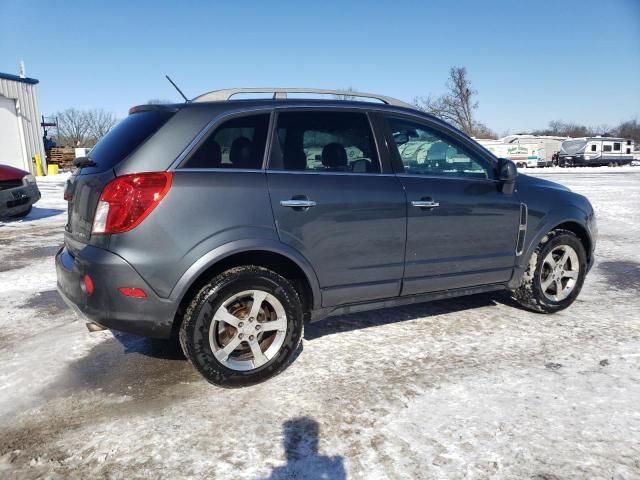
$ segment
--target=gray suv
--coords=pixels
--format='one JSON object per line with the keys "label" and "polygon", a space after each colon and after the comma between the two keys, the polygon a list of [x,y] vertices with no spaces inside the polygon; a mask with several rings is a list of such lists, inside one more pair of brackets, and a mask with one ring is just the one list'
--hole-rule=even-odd
{"label": "gray suv", "polygon": [[[91,328],[110,328],[156,338],[178,336],[186,357],[210,383],[231,387],[260,382],[283,369],[300,343],[304,323],[335,315],[506,289],[526,308],[548,314],[568,307],[576,298],[594,258],[596,231],[594,212],[588,200],[558,184],[517,173],[512,161],[499,159],[457,129],[398,100],[373,94],[297,89],[232,89],[212,92],[178,105],[146,105],[132,108],[129,115],[96,145],[68,182],[64,195],[69,201],[64,247],[56,255],[58,290],[68,302],[89,319]],[[371,101],[292,99],[291,92],[366,97]],[[230,99],[238,93],[270,93],[271,99]]]}

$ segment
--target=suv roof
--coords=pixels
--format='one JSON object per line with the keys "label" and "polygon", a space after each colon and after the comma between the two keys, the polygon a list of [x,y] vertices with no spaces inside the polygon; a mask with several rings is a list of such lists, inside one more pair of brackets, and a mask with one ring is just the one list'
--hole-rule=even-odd
{"label": "suv roof", "polygon": [[192,101],[198,103],[203,102],[228,101],[234,96],[242,94],[262,94],[264,93],[273,94],[273,100],[286,100],[289,94],[302,94],[342,96],[346,99],[351,99],[354,97],[378,100],[384,104],[409,108],[416,108],[413,106],[400,100],[390,97],[377,94],[352,91],[324,89],[304,88],[285,88],[281,87],[265,88],[261,87],[259,88],[231,88],[212,91],[195,97]]}

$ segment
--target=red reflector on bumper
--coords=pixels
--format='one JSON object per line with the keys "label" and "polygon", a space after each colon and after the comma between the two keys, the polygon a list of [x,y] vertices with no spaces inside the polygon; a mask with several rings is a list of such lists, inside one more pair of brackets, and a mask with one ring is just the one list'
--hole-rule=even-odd
{"label": "red reflector on bumper", "polygon": [[92,295],[94,291],[94,285],[92,280],[90,276],[89,275],[85,275],[83,281],[84,279],[85,292],[86,290],[87,295]]}
{"label": "red reflector on bumper", "polygon": [[118,288],[118,289],[122,295],[129,297],[144,298],[148,297],[147,296],[144,290],[138,288],[122,287]]}

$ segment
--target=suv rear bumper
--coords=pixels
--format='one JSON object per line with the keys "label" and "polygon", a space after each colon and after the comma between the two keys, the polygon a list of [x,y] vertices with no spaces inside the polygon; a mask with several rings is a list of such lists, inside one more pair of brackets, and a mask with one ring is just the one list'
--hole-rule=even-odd
{"label": "suv rear bumper", "polygon": [[[158,297],[134,269],[123,259],[117,255],[106,250],[91,246],[85,246],[75,258],[64,246],[56,255],[57,288],[63,298],[75,311],[88,319],[105,327],[147,337],[166,338],[171,337],[175,308],[174,302]],[[146,294],[146,298],[126,297],[119,292],[118,287],[142,288]],[[89,296],[84,285],[84,275],[89,275],[94,285],[94,292]]]}

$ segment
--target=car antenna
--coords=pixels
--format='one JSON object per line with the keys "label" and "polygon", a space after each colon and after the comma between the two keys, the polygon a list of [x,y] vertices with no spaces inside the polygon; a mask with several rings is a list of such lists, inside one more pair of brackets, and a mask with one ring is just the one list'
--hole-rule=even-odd
{"label": "car antenna", "polygon": [[188,104],[190,101],[184,94],[171,78],[167,75],[164,76],[167,78],[167,79],[173,86],[184,99]]}

